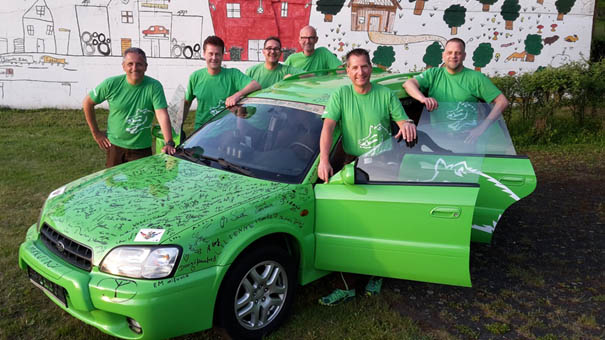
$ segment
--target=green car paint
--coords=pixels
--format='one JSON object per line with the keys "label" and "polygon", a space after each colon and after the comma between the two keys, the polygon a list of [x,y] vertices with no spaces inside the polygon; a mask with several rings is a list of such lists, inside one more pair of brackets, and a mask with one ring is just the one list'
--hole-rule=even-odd
{"label": "green car paint", "polygon": [[[252,95],[235,109],[218,112],[214,119],[187,139],[174,157],[160,154],[100,171],[77,180],[52,192],[42,208],[39,222],[29,228],[19,251],[19,264],[50,299],[73,316],[113,336],[128,339],[154,339],[171,337],[207,329],[218,321],[237,337],[258,337],[280,325],[293,300],[290,289],[283,290],[279,284],[305,285],[333,271],[340,271],[470,287],[469,258],[471,241],[490,242],[497,222],[507,207],[534,191],[536,178],[528,158],[516,155],[503,121],[493,127],[480,144],[466,146],[429,119],[430,113],[420,114],[418,145],[391,142],[349,164],[342,164],[327,184],[317,181],[319,139],[322,123],[320,116],[331,92],[350,81],[338,70],[296,76]],[[111,273],[110,259],[114,251],[178,249],[178,254],[171,270],[154,279]],[[266,307],[259,301],[266,296],[256,292],[256,278],[265,275],[255,268],[272,268],[276,292],[265,321],[249,324],[244,306]],[[401,99],[407,97],[400,84],[414,74],[395,75],[376,70],[371,81],[388,86]],[[90,264],[74,265],[64,249],[70,246],[78,252],[90,249]],[[333,145],[334,162],[338,162],[339,132],[337,128]],[[246,260],[258,256],[259,266],[245,267]],[[469,119],[456,122],[456,127],[477,124]],[[232,324],[223,325],[224,317],[236,318]],[[250,301],[239,290],[253,294]],[[261,257],[265,248],[273,257]],[[161,264],[164,254],[154,259]],[[49,244],[48,235],[57,239]]]}
{"label": "green car paint", "polygon": [[436,186],[420,183],[393,185],[360,185],[318,184],[315,189],[317,212],[316,236],[317,240],[316,267],[321,269],[356,273],[464,286],[470,286],[470,274],[468,269],[470,246],[470,231],[468,227],[472,219],[475,201],[479,187],[475,184],[445,184]]}

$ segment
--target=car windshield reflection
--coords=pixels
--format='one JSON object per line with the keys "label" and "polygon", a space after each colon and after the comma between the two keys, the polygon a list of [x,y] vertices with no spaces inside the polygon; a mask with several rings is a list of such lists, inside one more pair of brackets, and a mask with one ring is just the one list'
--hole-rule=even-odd
{"label": "car windshield reflection", "polygon": [[492,107],[484,103],[447,103],[441,102],[437,110],[429,112],[424,108],[417,126],[417,139],[414,143],[398,142],[393,139],[384,142],[358,158],[356,165],[363,181],[372,182],[440,182],[477,183],[479,178],[483,174],[482,167],[484,157],[502,157],[515,156],[516,152],[502,116],[492,122],[486,119]]}
{"label": "car windshield reflection", "polygon": [[273,101],[247,99],[244,103],[219,112],[211,122],[205,125],[189,138],[177,152],[177,157],[257,178],[288,183],[301,183],[316,157],[319,149],[319,140],[322,124],[320,116],[301,107]]}

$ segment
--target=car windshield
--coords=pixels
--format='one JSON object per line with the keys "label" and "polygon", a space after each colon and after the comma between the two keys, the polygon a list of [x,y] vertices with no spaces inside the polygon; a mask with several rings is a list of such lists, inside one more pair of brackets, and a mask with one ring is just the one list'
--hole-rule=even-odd
{"label": "car windshield", "polygon": [[417,125],[417,142],[409,144],[404,141],[398,143],[394,140],[387,140],[359,158],[356,165],[370,182],[444,182],[477,183],[479,177],[483,176],[482,167],[484,157],[509,157],[517,155],[502,116],[493,121],[486,119],[492,108],[489,104],[461,102],[457,103],[447,103],[441,102],[438,109],[431,112],[424,109]]}
{"label": "car windshield", "polygon": [[177,150],[176,156],[192,161],[253,177],[287,183],[301,183],[316,158],[319,150],[319,141],[322,125],[320,114],[323,110],[322,106],[265,99],[247,98],[239,105],[220,111],[212,120],[197,131]]}

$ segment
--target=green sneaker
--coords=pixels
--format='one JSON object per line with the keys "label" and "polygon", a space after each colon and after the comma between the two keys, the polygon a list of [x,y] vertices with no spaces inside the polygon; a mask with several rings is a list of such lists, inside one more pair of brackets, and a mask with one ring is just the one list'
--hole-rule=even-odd
{"label": "green sneaker", "polygon": [[382,277],[376,278],[377,277],[372,277],[368,282],[365,288],[365,292],[366,296],[378,295],[380,293],[383,280]]}
{"label": "green sneaker", "polygon": [[333,306],[349,300],[355,297],[355,289],[347,290],[336,289],[330,294],[319,299],[318,301],[320,305],[329,306]]}

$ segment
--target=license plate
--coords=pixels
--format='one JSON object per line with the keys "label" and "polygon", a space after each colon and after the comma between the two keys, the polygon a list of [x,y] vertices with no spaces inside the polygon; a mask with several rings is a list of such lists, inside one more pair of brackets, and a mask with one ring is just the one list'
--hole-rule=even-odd
{"label": "license plate", "polygon": [[34,285],[43,290],[49,293],[57,299],[63,303],[63,304],[67,309],[66,290],[62,287],[52,282],[35,271],[28,266],[28,275],[30,280]]}

